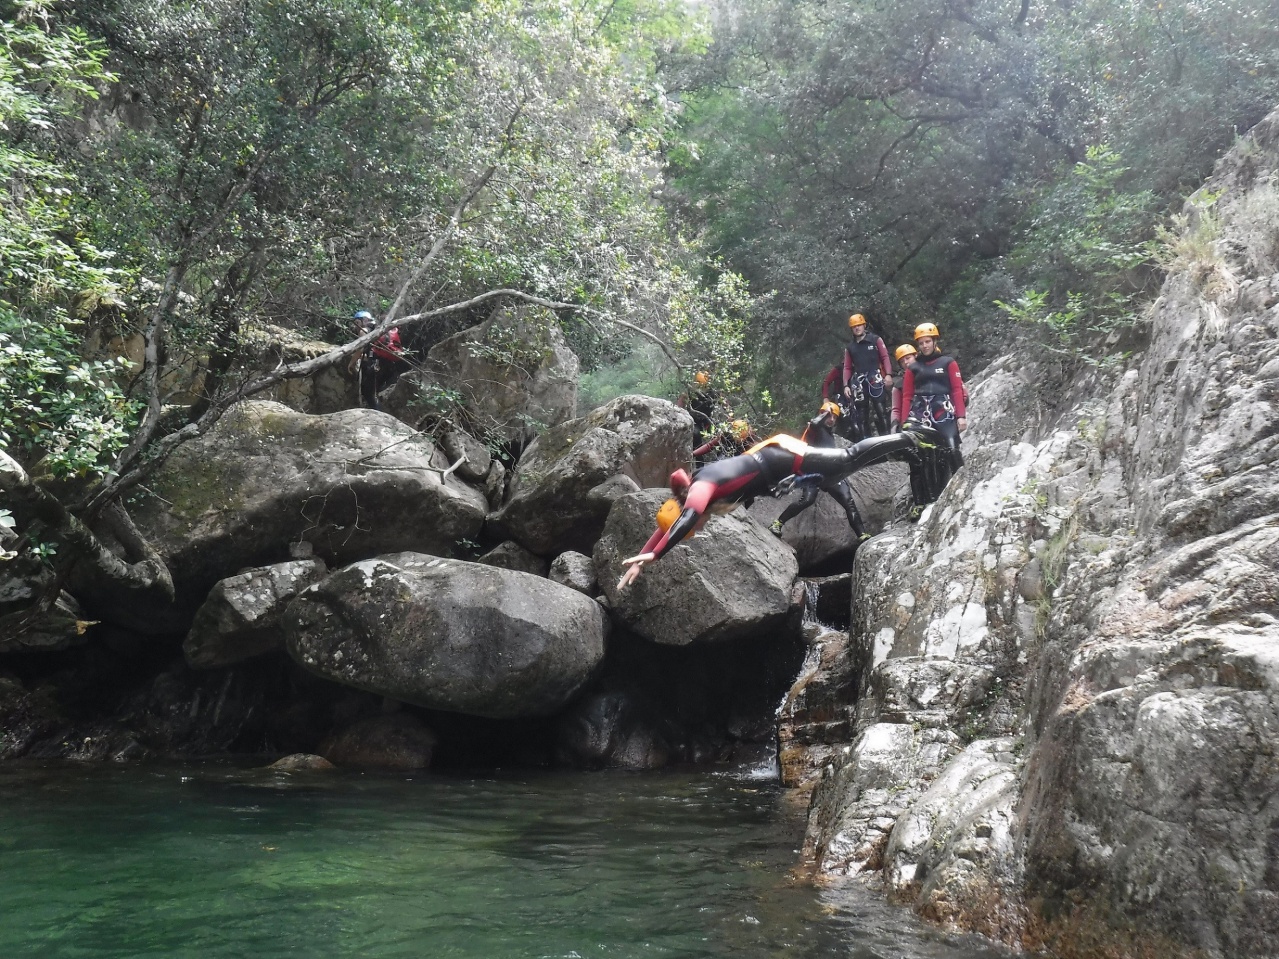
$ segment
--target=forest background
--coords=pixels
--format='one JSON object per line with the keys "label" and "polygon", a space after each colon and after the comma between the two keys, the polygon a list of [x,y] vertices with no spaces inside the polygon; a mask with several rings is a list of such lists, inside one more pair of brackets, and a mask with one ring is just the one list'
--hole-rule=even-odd
{"label": "forest background", "polygon": [[[1262,0],[1012,0],[750,0],[466,0],[0,0],[0,447],[28,469],[89,479],[57,493],[73,514],[94,517],[116,502],[181,440],[208,428],[231,402],[271,384],[232,376],[233,362],[279,327],[347,346],[323,362],[342,363],[357,349],[350,315],[368,308],[421,356],[435,341],[485,318],[497,302],[521,300],[561,326],[583,363],[587,403],[632,391],[675,397],[701,368],[760,426],[792,427],[812,412],[823,373],[839,359],[849,312],[863,312],[892,348],[928,319],[970,373],[1010,348],[1054,353],[1064,366],[1106,362],[1139,342],[1143,311],[1169,261],[1205,255],[1215,237],[1211,214],[1182,237],[1169,229],[1183,201],[1232,142],[1279,102],[1279,3]],[[174,370],[197,371],[203,395],[174,414]],[[131,334],[146,344],[140,367],[99,348]]]}

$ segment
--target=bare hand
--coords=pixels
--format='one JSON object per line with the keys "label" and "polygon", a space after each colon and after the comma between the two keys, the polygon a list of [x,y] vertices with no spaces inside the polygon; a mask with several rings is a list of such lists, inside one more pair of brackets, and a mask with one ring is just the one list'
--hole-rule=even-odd
{"label": "bare hand", "polygon": [[966,431],[966,417],[960,417],[957,421],[957,426],[960,433]]}
{"label": "bare hand", "polygon": [[619,592],[624,590],[638,578],[645,564],[656,559],[655,553],[648,552],[623,560],[623,564],[629,567],[619,580],[616,588]]}

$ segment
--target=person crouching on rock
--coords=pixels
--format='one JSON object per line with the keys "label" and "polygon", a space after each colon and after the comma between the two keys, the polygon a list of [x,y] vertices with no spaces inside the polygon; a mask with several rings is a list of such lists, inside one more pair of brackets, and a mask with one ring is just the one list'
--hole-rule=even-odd
{"label": "person crouching on rock", "polygon": [[[845,511],[850,526],[858,543],[870,538],[865,530],[846,478],[801,484],[801,491],[799,499],[789,504],[777,519],[769,527],[770,531],[780,537],[783,533],[784,525],[816,502],[819,492],[824,492],[833,497]],[[810,420],[800,440],[813,447],[826,448],[837,448],[834,430],[842,411],[838,404],[828,401],[823,403],[817,416]]]}
{"label": "person crouching on rock", "polygon": [[691,477],[682,469],[671,474],[670,485],[674,496],[663,504],[657,515],[657,528],[640,553],[623,561],[629,568],[620,578],[617,589],[622,590],[638,578],[646,564],[659,560],[681,542],[701,529],[714,512],[728,512],[739,503],[748,502],[788,480],[813,478],[819,483],[843,479],[857,470],[916,448],[919,439],[911,431],[871,438],[845,449],[815,447],[786,434],[770,437],[743,454],[711,463],[696,470]]}

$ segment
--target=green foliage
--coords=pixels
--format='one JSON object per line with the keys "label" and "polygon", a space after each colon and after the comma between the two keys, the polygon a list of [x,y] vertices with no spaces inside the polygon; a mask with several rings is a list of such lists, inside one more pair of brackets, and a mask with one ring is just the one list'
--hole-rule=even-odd
{"label": "green foliage", "polygon": [[105,51],[81,31],[55,22],[53,4],[38,0],[4,5],[0,31],[0,176],[7,184],[0,210],[0,445],[28,463],[44,457],[43,468],[54,475],[93,473],[124,443],[134,414],[117,385],[118,363],[84,361],[80,355],[80,324],[72,315],[74,303],[95,304],[113,300],[118,274],[105,264],[109,256],[82,235],[72,201],[79,188],[72,173],[59,161],[51,131],[60,117],[97,95],[94,84],[111,79],[101,66]]}
{"label": "green foliage", "polygon": [[835,356],[848,312],[863,312],[887,339],[900,342],[919,319],[937,317],[952,349],[1002,350],[1009,325],[993,301],[1014,302],[1026,291],[1046,291],[1048,312],[1070,314],[1069,293],[1081,294],[1089,315],[1084,327],[1122,324],[1154,273],[1147,264],[1154,223],[1204,177],[1226,146],[1279,102],[1279,19],[1270,0],[1172,0],[1157,4],[1129,4],[1106,0],[1024,7],[911,0],[890,4],[832,4],[816,0],[718,0],[711,56],[679,76],[686,89],[682,135],[668,150],[676,185],[669,198],[755,291],[777,291],[757,313],[752,338],[767,377],[818,376],[814,352]]}
{"label": "green foliage", "polygon": [[670,363],[655,345],[646,342],[636,346],[632,352],[611,363],[603,364],[582,374],[579,383],[579,410],[584,413],[623,395],[638,394],[674,400],[682,390],[681,382]]}
{"label": "green foliage", "polygon": [[1050,334],[1046,347],[1076,359],[1094,363],[1103,361],[1121,333],[1139,321],[1140,298],[1147,293],[1157,246],[1154,238],[1156,201],[1150,190],[1132,192],[1121,185],[1128,171],[1118,154],[1104,145],[1089,147],[1086,160],[1074,165],[1070,174],[1043,195],[1033,207],[1025,229],[1008,260],[1013,270],[1040,288],[1025,288],[1014,301],[995,300],[995,304],[1016,322],[1034,325]]}

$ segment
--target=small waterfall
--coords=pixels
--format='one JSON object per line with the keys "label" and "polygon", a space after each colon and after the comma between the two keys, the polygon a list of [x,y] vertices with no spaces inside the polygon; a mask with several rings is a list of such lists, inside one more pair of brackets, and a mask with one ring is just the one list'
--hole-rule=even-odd
{"label": "small waterfall", "polygon": [[817,608],[820,597],[821,589],[820,583],[813,580],[803,580],[804,591],[805,595],[802,614],[802,622],[803,626],[818,625]]}

